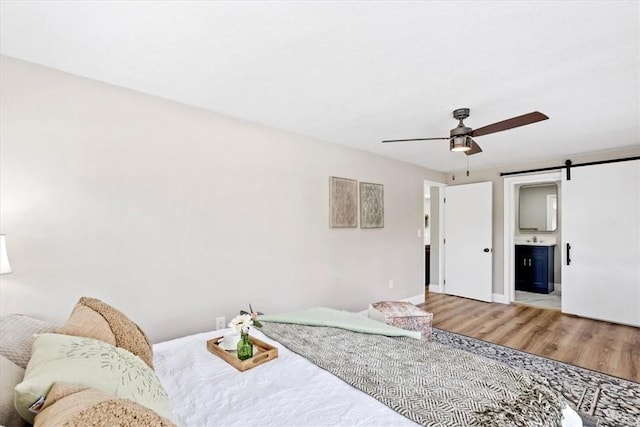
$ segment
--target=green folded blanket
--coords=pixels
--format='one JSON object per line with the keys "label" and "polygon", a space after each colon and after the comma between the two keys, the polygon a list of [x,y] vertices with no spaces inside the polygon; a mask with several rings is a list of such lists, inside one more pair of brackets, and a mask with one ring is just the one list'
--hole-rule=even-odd
{"label": "green folded blanket", "polygon": [[398,328],[363,316],[355,313],[323,307],[318,307],[298,311],[280,314],[270,315],[261,315],[258,319],[262,322],[285,323],[289,323],[313,326],[321,326],[339,328],[362,333],[387,336],[401,336],[420,339],[422,334],[418,331],[411,331]]}

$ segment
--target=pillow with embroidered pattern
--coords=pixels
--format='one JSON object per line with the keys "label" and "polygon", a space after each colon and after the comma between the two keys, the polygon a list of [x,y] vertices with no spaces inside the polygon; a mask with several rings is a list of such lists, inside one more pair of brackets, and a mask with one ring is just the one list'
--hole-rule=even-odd
{"label": "pillow with embroidered pattern", "polygon": [[54,383],[59,382],[99,389],[114,396],[130,399],[154,411],[163,417],[171,420],[170,404],[166,393],[154,371],[137,356],[126,350],[95,339],[50,333],[38,335],[34,342],[32,356],[27,367],[23,381],[15,387],[15,405],[17,410],[24,419],[33,424],[35,415],[41,410],[48,392]]}

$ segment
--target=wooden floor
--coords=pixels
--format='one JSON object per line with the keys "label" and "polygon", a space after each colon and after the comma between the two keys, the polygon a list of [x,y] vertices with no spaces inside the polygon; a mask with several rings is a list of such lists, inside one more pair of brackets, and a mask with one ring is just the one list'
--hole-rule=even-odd
{"label": "wooden floor", "polygon": [[560,311],[516,304],[507,305],[496,303],[489,303],[431,292],[426,292],[426,303],[418,306],[434,314],[433,326],[438,328],[554,359],[640,383],[640,328],[620,325],[562,314]]}

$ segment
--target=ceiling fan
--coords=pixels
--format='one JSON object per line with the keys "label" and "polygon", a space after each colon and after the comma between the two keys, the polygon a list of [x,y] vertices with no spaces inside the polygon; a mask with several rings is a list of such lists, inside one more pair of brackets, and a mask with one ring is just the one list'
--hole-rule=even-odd
{"label": "ceiling fan", "polygon": [[450,151],[459,151],[463,152],[467,155],[472,155],[482,152],[481,148],[472,138],[531,124],[548,119],[546,115],[537,111],[515,117],[491,124],[474,130],[464,125],[463,120],[469,117],[470,112],[470,108],[460,108],[453,111],[453,117],[459,121],[458,127],[450,130],[450,137],[445,137],[423,138],[388,140],[381,141],[384,143],[431,140],[450,140]]}

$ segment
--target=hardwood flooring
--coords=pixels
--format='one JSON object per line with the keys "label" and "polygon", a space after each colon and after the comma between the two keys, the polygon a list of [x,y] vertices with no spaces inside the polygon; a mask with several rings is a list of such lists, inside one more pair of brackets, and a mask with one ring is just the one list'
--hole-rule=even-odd
{"label": "hardwood flooring", "polygon": [[442,329],[557,360],[633,381],[640,382],[640,328],[566,315],[557,310],[514,304],[508,305],[496,303],[489,303],[426,291],[426,303],[418,306],[434,314],[433,326]]}

